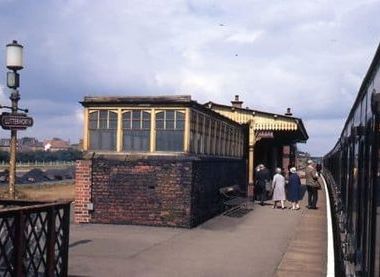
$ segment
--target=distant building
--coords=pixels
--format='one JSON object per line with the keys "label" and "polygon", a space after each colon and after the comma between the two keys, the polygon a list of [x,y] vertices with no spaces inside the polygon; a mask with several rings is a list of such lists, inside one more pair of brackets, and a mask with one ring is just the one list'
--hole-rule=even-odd
{"label": "distant building", "polygon": [[10,152],[9,151],[10,143],[10,139],[8,139],[2,138],[4,139],[0,139],[0,151]]}
{"label": "distant building", "polygon": [[74,143],[70,145],[70,147],[72,150],[83,151],[83,139],[80,139],[78,143]]}
{"label": "distant building", "polygon": [[306,152],[301,151],[297,151],[296,154],[296,164],[297,168],[303,168],[307,166],[307,161],[310,160],[310,154]]}
{"label": "distant building", "polygon": [[322,164],[322,157],[318,157],[315,156],[311,157],[311,160],[315,161],[313,162],[317,164]]}
{"label": "distant building", "polygon": [[[70,144],[70,141],[66,141],[59,138],[54,138],[50,140],[44,140],[44,142],[39,141],[37,138],[31,137],[23,137],[17,140],[17,152],[22,152],[47,151],[53,151],[66,150],[73,149],[81,151],[83,150],[83,140],[81,140],[76,144]],[[0,151],[9,152],[10,142],[10,138],[0,138]]]}
{"label": "distant building", "polygon": [[[22,152],[28,152],[41,150],[45,149],[43,143],[38,141],[39,140],[33,137],[24,137],[17,140],[17,151]],[[9,152],[10,143],[10,139],[6,138],[2,138],[4,139],[0,139],[0,151],[4,151]]]}
{"label": "distant building", "polygon": [[53,151],[67,150],[71,148],[70,143],[69,141],[65,141],[59,138],[54,138],[50,140],[45,140],[43,144],[44,144],[44,150],[46,151],[50,151],[55,152]]}
{"label": "distant building", "polygon": [[18,151],[23,152],[29,152],[43,150],[44,148],[44,147],[43,143],[37,140],[36,138],[32,137],[24,137],[20,139],[18,139]]}

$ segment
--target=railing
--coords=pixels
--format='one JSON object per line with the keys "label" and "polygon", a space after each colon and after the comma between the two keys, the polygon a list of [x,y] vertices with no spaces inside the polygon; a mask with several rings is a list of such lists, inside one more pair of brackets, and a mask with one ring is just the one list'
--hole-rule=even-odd
{"label": "railing", "polygon": [[55,202],[51,203],[30,201],[8,200],[0,200],[0,276],[8,277],[19,276],[67,276],[68,268],[68,255],[69,233],[70,211],[70,202]]}
{"label": "railing", "polygon": [[[42,167],[54,167],[69,166],[73,166],[75,163],[75,161],[52,161],[40,162],[34,161],[36,162],[17,162],[16,165],[17,168],[27,168],[31,167],[35,168]],[[9,163],[4,161],[1,161],[0,164],[0,169],[4,169],[9,167]]]}

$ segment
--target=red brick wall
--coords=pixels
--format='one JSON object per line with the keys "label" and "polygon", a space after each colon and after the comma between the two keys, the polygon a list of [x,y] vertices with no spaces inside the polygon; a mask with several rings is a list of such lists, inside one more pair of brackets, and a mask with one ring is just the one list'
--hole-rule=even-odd
{"label": "red brick wall", "polygon": [[[142,157],[141,159],[124,161],[100,158],[93,159],[91,164],[86,161],[78,161],[77,166],[77,174],[76,188],[78,200],[76,203],[75,222],[128,224],[183,227],[190,228],[199,224],[221,212],[222,204],[219,192],[220,187],[235,185],[245,186],[245,164],[244,160],[222,159],[204,159],[200,160],[193,157]],[[84,172],[85,164],[91,172],[91,179],[85,177],[89,174],[79,174]],[[86,204],[91,200],[93,204],[93,211],[88,212]],[[84,194],[85,187],[90,191]],[[91,186],[86,182],[91,180]]]}
{"label": "red brick wall", "polygon": [[80,160],[76,162],[75,183],[75,191],[74,214],[74,221],[77,223],[86,223],[90,222],[91,216],[90,212],[88,209],[88,205],[91,201],[91,183],[92,181],[91,174],[92,160]]}
{"label": "red brick wall", "polygon": [[92,221],[99,223],[113,223],[147,225],[189,227],[191,212],[191,163],[187,162],[171,160],[151,160],[127,161],[95,160],[93,166],[93,196],[94,210],[92,216]]}

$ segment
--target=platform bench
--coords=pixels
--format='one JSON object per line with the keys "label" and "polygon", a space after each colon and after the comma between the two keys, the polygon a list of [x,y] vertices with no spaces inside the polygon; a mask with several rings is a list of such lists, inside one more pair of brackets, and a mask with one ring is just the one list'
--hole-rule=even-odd
{"label": "platform bench", "polygon": [[232,185],[234,186],[223,187],[218,190],[223,198],[224,210],[226,210],[239,206],[246,205],[247,201],[247,197],[243,196],[246,195],[241,190],[239,186],[237,185]]}

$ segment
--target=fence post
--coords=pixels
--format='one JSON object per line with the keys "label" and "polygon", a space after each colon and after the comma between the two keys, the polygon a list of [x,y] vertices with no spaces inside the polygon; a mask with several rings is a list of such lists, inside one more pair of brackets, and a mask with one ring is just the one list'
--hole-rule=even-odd
{"label": "fence post", "polygon": [[61,254],[62,260],[63,261],[61,275],[63,276],[67,276],[68,272],[68,261],[69,243],[69,239],[70,219],[70,211],[71,203],[65,204],[65,205],[63,209],[64,210],[63,217],[63,222],[60,223],[64,226],[62,226],[63,233]]}
{"label": "fence post", "polygon": [[24,259],[26,247],[25,228],[25,215],[23,211],[19,211],[21,212],[16,215],[15,221],[16,219],[15,226],[15,239],[14,244],[15,250],[15,258],[14,262],[15,274],[14,276],[21,277],[26,275],[24,263]]}
{"label": "fence post", "polygon": [[46,276],[50,277],[54,276],[55,262],[55,253],[56,233],[56,229],[55,222],[56,224],[55,215],[55,209],[54,207],[50,207],[47,214],[48,218],[47,225],[48,223],[47,234],[47,267]]}

